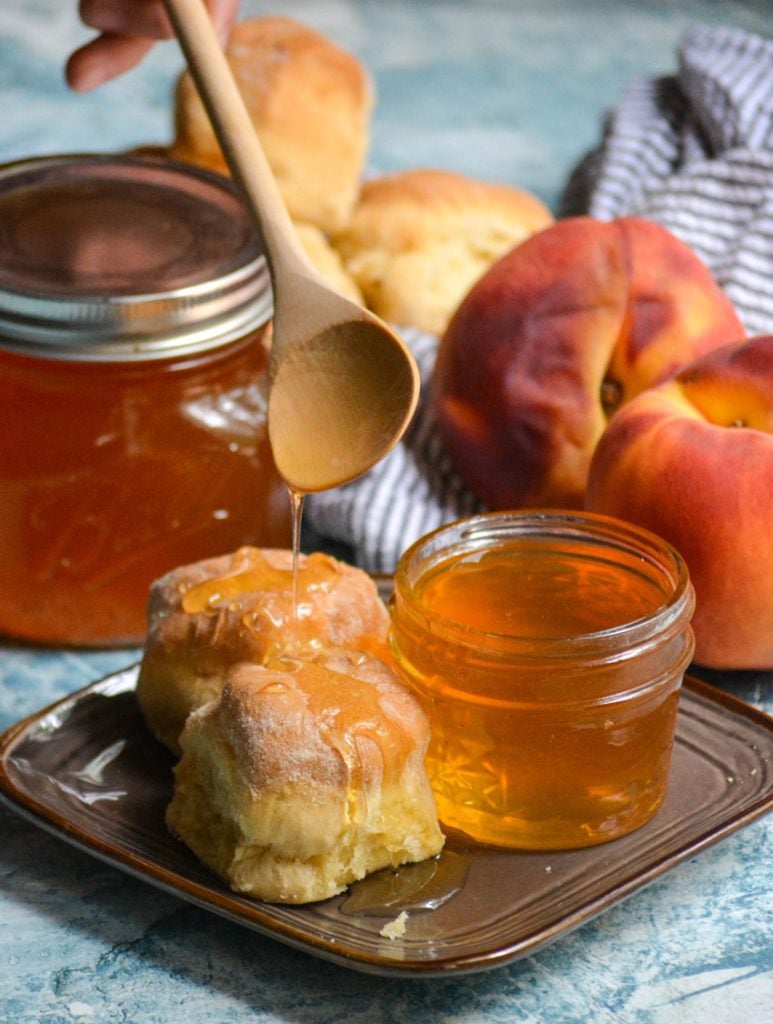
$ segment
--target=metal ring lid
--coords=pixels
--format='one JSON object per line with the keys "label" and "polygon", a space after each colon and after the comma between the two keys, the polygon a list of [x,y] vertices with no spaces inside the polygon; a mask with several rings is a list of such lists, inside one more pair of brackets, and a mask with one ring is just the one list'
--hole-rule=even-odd
{"label": "metal ring lid", "polygon": [[273,314],[269,273],[250,218],[233,185],[224,177],[150,157],[74,155],[27,160],[0,168],[0,347],[25,354],[86,361],[147,360],[199,353],[237,339],[265,324]]}

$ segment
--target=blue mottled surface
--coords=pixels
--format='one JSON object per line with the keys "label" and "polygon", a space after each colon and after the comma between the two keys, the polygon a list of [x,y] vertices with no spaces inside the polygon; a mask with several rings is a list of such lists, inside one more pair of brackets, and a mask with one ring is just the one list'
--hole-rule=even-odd
{"label": "blue mottled surface", "polygon": [[[63,844],[0,806],[0,1021],[12,1024],[118,1022],[314,1024],[337,1021],[367,1024],[505,1024],[551,1022],[558,1024],[735,1024],[773,1020],[772,818],[757,822],[689,861],[623,903],[533,957],[487,974],[455,979],[407,982],[374,978],[315,960],[167,896]],[[374,0],[285,2],[280,10],[321,29],[360,56],[373,73],[378,93],[370,165],[379,170],[432,164],[526,186],[553,205],[572,165],[598,138],[602,118],[632,76],[670,73],[679,36],[694,21],[725,22],[768,34],[771,30],[770,3],[665,2],[531,2],[378,2]],[[170,89],[181,63],[174,45],[160,47],[140,70],[90,96],[76,97],[64,89],[61,68],[68,51],[88,34],[77,23],[74,0],[3,0],[0,15],[0,160],[61,151],[117,149],[168,140],[171,134]],[[9,643],[0,647],[0,728],[135,659],[136,651],[64,652],[33,650]],[[771,713],[770,676],[734,679],[728,688]],[[245,15],[270,10],[267,4],[244,2]]]}

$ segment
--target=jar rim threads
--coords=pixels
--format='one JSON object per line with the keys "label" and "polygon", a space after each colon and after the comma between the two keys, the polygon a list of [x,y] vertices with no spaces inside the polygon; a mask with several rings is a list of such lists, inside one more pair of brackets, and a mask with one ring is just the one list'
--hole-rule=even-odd
{"label": "jar rim threads", "polygon": [[484,513],[443,525],[413,543],[404,553],[396,569],[393,601],[403,601],[402,613],[421,617],[423,613],[415,585],[419,577],[456,554],[460,556],[487,551],[497,540],[507,540],[516,530],[519,538],[547,537],[546,531],[559,533],[591,548],[601,546],[640,557],[645,565],[662,574],[665,564],[670,575],[671,593],[665,591],[663,604],[639,618],[578,635],[535,637],[484,629],[459,621],[433,610],[433,631],[446,630],[456,643],[506,656],[516,653],[526,658],[573,658],[594,650],[597,657],[606,657],[624,644],[633,648],[646,644],[691,614],[694,606],[694,594],[684,559],[670,544],[648,530],[599,514],[546,509],[538,510]]}

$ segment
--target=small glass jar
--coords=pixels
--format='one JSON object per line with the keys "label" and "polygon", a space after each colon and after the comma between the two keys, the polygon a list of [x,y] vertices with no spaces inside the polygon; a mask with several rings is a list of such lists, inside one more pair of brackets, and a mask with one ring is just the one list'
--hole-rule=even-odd
{"label": "small glass jar", "polygon": [[0,433],[0,632],[32,641],[92,645],[139,643],[146,633],[145,608],[150,582],[175,566],[251,544],[286,547],[290,540],[290,501],[271,457],[266,426],[267,331],[272,310],[269,274],[248,215],[231,183],[219,177],[155,159],[105,156],[63,156],[26,161],[0,169],[0,375],[3,429]]}
{"label": "small glass jar", "polygon": [[642,529],[600,515],[539,511],[485,514],[445,526],[417,541],[399,560],[391,606],[391,647],[399,669],[425,706],[433,727],[427,763],[441,822],[482,842],[522,849],[562,849],[589,846],[622,836],[645,823],[662,803],[666,791],[681,681],[694,649],[690,622],[695,600],[684,561],[666,542]]}

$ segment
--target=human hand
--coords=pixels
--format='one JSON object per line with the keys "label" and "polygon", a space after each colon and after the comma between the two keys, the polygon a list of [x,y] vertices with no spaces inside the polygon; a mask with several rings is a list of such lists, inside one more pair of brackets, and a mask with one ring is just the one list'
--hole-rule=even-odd
{"label": "human hand", "polygon": [[[79,0],[79,16],[83,23],[97,30],[98,36],[72,53],[67,62],[65,73],[67,83],[76,92],[86,92],[124,73],[137,65],[157,41],[172,38],[174,34],[162,0]],[[218,35],[224,40],[236,18],[240,0],[203,0],[211,16]]]}

